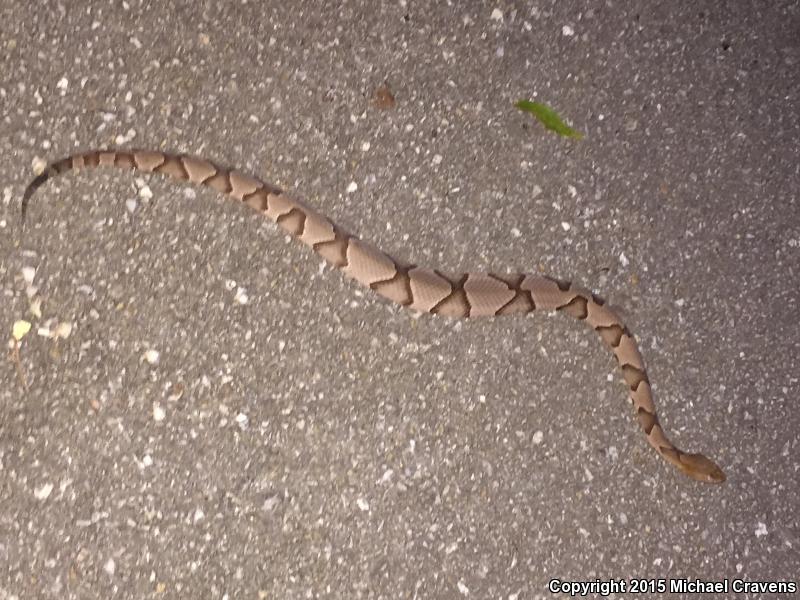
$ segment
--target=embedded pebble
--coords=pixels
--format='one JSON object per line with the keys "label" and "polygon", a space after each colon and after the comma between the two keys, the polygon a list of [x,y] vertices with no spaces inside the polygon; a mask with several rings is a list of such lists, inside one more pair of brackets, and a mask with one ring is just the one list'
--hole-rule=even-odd
{"label": "embedded pebble", "polygon": [[48,163],[43,159],[37,156],[33,158],[31,165],[32,165],[32,169],[35,175],[39,175],[44,172],[46,168]]}
{"label": "embedded pebble", "polygon": [[280,503],[280,499],[276,494],[267,498],[264,502],[262,506],[262,510],[267,511],[271,511]]}
{"label": "embedded pebble", "polygon": [[116,566],[113,558],[109,558],[103,565],[103,569],[109,576],[113,576],[115,574],[115,570]]}
{"label": "embedded pebble", "polygon": [[52,483],[47,483],[34,490],[34,496],[39,500],[43,500],[47,499],[50,495],[54,487]]}
{"label": "embedded pebble", "polygon": [[236,302],[243,305],[248,304],[249,300],[249,297],[245,289],[241,287],[238,287],[234,298]]}
{"label": "embedded pebble", "polygon": [[60,322],[53,331],[53,337],[56,338],[66,339],[70,336],[72,329],[72,324],[68,322]]}
{"label": "embedded pebble", "polygon": [[21,273],[23,278],[26,283],[30,285],[33,281],[35,276],[36,271],[35,268],[26,266],[21,268]]}
{"label": "embedded pebble", "polygon": [[154,402],[152,408],[153,418],[156,422],[160,422],[164,420],[166,416],[165,410],[159,402]]}

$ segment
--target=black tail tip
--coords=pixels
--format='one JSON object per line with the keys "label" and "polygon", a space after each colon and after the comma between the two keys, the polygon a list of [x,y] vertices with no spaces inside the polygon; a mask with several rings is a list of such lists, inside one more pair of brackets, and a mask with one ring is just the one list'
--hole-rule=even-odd
{"label": "black tail tip", "polygon": [[23,194],[21,205],[21,219],[24,224],[27,211],[28,202],[36,190],[47,181],[50,176],[49,171],[44,171],[33,179],[26,188]]}

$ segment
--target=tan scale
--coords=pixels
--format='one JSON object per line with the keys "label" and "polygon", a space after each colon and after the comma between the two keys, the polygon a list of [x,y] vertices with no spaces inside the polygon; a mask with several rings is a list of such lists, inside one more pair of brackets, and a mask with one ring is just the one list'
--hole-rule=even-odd
{"label": "tan scale", "polygon": [[353,238],[349,242],[346,253],[347,264],[342,270],[345,274],[366,286],[369,286],[374,283],[391,279],[396,274],[396,268],[394,262],[381,252],[369,244]]}
{"label": "tan scale", "polygon": [[115,156],[116,158],[116,152],[99,152],[99,166],[114,166]]}
{"label": "tan scale", "polygon": [[536,308],[540,310],[555,310],[567,304],[574,298],[575,294],[560,289],[557,283],[544,277],[531,275],[526,277],[521,284],[521,289],[528,290],[531,294]]}
{"label": "tan scale", "polygon": [[231,188],[230,195],[239,200],[241,200],[247,195],[251,194],[261,186],[261,182],[254,178],[232,169],[229,174]]}
{"label": "tan scale", "polygon": [[266,213],[268,217],[277,222],[278,218],[296,208],[300,207],[299,203],[292,198],[284,194],[274,195],[276,194],[269,194],[268,201],[268,207]]}
{"label": "tan scale", "polygon": [[383,297],[402,306],[410,305],[413,300],[413,296],[410,286],[410,280],[407,274],[403,272],[397,272],[395,276],[390,280],[374,283],[371,287],[374,291]]}
{"label": "tan scale", "polygon": [[299,239],[305,244],[313,248],[317,244],[331,241],[335,239],[335,229],[333,224],[325,217],[305,206],[304,211],[306,215],[306,219],[303,233]]}
{"label": "tan scale", "polygon": [[138,169],[143,171],[150,172],[157,168],[166,160],[166,156],[162,153],[149,151],[135,151],[133,154],[133,159]]}
{"label": "tan scale", "polygon": [[641,408],[651,413],[655,414],[655,408],[652,397],[652,392],[649,383],[643,381],[639,383],[636,389],[630,391],[630,398],[635,409]]}
{"label": "tan scale", "polygon": [[183,164],[178,157],[167,156],[164,162],[153,170],[176,179],[187,180],[188,175]]}
{"label": "tan scale", "polygon": [[202,183],[217,172],[217,168],[211,163],[203,159],[192,157],[180,157],[180,159],[186,172],[193,183]]}
{"label": "tan scale", "polygon": [[593,328],[614,326],[613,325],[621,323],[616,314],[605,304],[601,305],[594,301],[594,299],[590,299],[587,303],[587,311],[588,315],[586,320]]}
{"label": "tan scale", "polygon": [[431,269],[416,267],[408,272],[412,294],[412,299],[411,308],[424,312],[428,312],[445,299],[452,291],[452,284]]}
{"label": "tan scale", "polygon": [[484,273],[471,273],[463,286],[470,308],[469,316],[473,317],[488,316],[494,315],[516,296],[516,292],[505,283]]}

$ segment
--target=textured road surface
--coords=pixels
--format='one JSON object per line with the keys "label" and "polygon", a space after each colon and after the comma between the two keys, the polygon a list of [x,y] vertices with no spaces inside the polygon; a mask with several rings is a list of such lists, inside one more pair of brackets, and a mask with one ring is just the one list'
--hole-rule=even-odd
{"label": "textured road surface", "polygon": [[[800,15],[797,2],[694,2],[681,9],[645,3],[534,2],[526,6],[352,1],[341,6],[275,2],[32,2],[0,1],[0,327],[6,340],[20,318],[33,323],[14,360],[0,362],[0,598],[549,598],[548,582],[624,578],[785,581],[800,574],[798,297],[800,286]],[[449,270],[538,270],[584,283],[619,307],[641,343],[665,426],[682,448],[709,453],[730,477],[721,487],[693,483],[659,461],[634,422],[613,360],[590,330],[560,315],[461,323],[400,311],[351,284],[256,215],[205,190],[123,172],[80,173],[48,183],[34,200],[24,238],[19,235],[19,198],[37,163],[80,149],[113,145],[189,151],[237,166],[299,193],[346,227],[401,257]],[[546,101],[586,135],[582,141],[560,139],[512,107],[519,97]],[[395,95],[394,107],[378,108],[374,91],[386,81]]]}

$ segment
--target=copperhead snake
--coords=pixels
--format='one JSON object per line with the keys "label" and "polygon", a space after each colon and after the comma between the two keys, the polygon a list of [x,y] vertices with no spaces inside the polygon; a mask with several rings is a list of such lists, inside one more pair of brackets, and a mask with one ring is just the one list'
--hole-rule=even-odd
{"label": "copperhead snake", "polygon": [[640,425],[650,444],[662,458],[688,476],[698,481],[719,483],[725,480],[724,471],[704,455],[682,452],[668,439],[658,419],[645,366],[635,339],[617,315],[596,295],[571,283],[536,275],[499,275],[488,273],[469,273],[454,277],[448,276],[439,271],[401,262],[345,231],[311,207],[276,188],[239,171],[221,168],[201,158],[141,150],[94,150],[75,154],[52,163],[27,186],[22,199],[22,219],[24,223],[28,203],[33,193],[50,178],[67,171],[106,166],[166,174],[174,178],[208,186],[265,214],[286,231],[307,245],[330,264],[385,298],[404,307],[454,318],[481,317],[530,312],[536,310],[556,310],[588,323],[614,355],[619,365]]}

